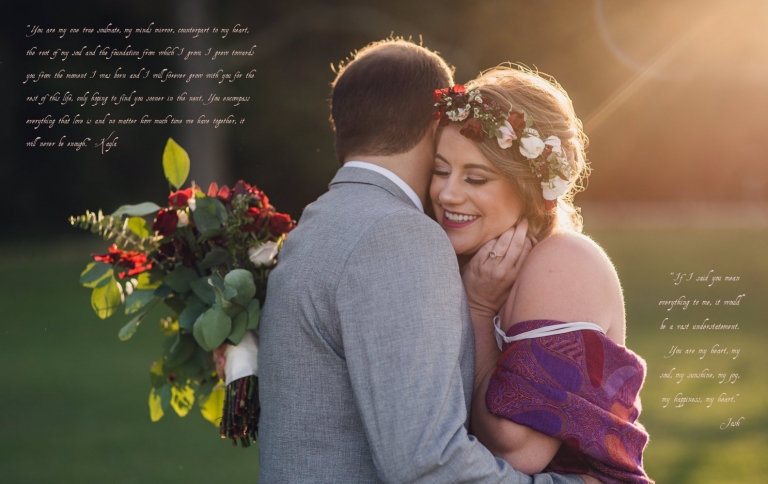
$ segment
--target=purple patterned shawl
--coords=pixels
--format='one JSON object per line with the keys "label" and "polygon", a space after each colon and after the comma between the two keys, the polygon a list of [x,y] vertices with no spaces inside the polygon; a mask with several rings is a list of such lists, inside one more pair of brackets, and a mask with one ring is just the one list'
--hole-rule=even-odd
{"label": "purple patterned shawl", "polygon": [[[490,412],[558,439],[564,443],[544,471],[550,472],[588,474],[608,484],[621,483],[653,484],[642,468],[642,453],[649,439],[644,427],[637,421],[641,408],[639,394],[646,372],[645,361],[629,349],[617,344],[598,331],[581,330],[567,333],[522,340],[506,344],[490,381],[486,397],[486,404]],[[549,320],[534,320],[515,324],[506,333],[511,336],[542,327],[563,323]]]}

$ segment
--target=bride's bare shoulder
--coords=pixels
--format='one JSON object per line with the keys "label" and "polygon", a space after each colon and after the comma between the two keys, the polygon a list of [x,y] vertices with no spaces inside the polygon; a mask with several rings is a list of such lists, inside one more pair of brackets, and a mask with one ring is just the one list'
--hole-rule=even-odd
{"label": "bride's bare shoulder", "polygon": [[593,322],[603,327],[613,339],[623,343],[624,333],[624,307],[621,286],[614,266],[604,250],[589,237],[578,233],[565,231],[555,233],[545,238],[532,249],[522,267],[517,279],[514,300],[509,322],[513,323],[533,319],[549,319],[567,322],[582,321]]}

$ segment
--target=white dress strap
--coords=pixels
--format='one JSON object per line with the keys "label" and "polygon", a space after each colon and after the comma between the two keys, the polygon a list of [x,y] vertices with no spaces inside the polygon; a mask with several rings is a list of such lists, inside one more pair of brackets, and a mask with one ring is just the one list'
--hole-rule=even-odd
{"label": "white dress strap", "polygon": [[559,334],[582,330],[594,330],[605,334],[604,329],[595,323],[587,322],[575,322],[552,325],[534,329],[511,337],[507,335],[500,327],[501,321],[498,315],[493,318],[496,340],[500,350],[503,348],[503,343],[511,343],[515,341]]}

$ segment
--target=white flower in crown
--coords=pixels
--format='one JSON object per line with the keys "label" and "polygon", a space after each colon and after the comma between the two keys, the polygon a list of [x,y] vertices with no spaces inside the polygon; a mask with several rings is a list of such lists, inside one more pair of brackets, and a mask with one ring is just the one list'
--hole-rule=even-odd
{"label": "white flower in crown", "polygon": [[563,195],[568,191],[569,183],[567,180],[564,180],[558,176],[554,176],[549,182],[541,182],[542,189],[544,200],[554,200]]}
{"label": "white flower in crown", "polygon": [[558,155],[562,155],[561,141],[558,137],[554,136],[549,136],[544,142],[545,145],[550,147],[552,152]]}
{"label": "white flower in crown", "polygon": [[448,116],[451,121],[463,121],[468,117],[471,110],[471,106],[467,104],[464,108],[459,107],[454,110],[447,112]]}
{"label": "white flower in crown", "polygon": [[541,139],[538,132],[532,128],[525,128],[520,139],[520,153],[525,157],[529,159],[534,159],[540,156],[545,147],[545,143]]}
{"label": "white flower in crown", "polygon": [[505,120],[503,125],[498,130],[497,137],[497,141],[501,149],[505,149],[510,148],[517,137],[512,126],[509,122]]}

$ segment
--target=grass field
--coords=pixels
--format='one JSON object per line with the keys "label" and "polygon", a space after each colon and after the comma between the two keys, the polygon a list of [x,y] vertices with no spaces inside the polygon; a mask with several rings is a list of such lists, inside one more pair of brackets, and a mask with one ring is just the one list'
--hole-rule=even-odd
{"label": "grass field", "polygon": [[[218,438],[216,429],[194,410],[182,420],[170,412],[158,423],[150,422],[147,405],[149,363],[159,356],[161,336],[154,320],[147,319],[132,340],[121,343],[116,335],[126,316],[99,321],[89,306],[89,291],[76,283],[90,252],[103,251],[105,245],[91,238],[73,242],[5,245],[0,256],[0,317],[2,372],[0,455],[0,481],[12,483],[257,482],[257,448],[242,450]],[[625,292],[628,328],[627,345],[646,359],[648,366],[641,419],[652,437],[644,458],[647,471],[659,484],[762,482],[768,474],[768,279],[768,230],[610,231],[589,232],[608,251],[618,270]],[[695,307],[668,311],[657,303],[684,295],[689,299],[730,299],[746,293],[739,306]],[[683,408],[662,407],[661,399],[681,392],[688,397],[739,393],[735,403],[687,404]],[[712,380],[685,379],[680,383],[659,377],[673,367],[686,372],[740,373],[735,384],[720,384]],[[741,325],[738,331],[663,331],[658,328],[666,316],[676,324],[699,324],[707,317],[713,322]],[[710,270],[719,275],[739,276],[739,282],[720,282],[710,287],[692,282],[674,286],[670,272],[705,274]],[[740,349],[737,359],[721,355],[664,357],[672,345],[688,348],[710,348],[715,344]],[[744,417],[739,427],[718,429],[730,417]]]}

